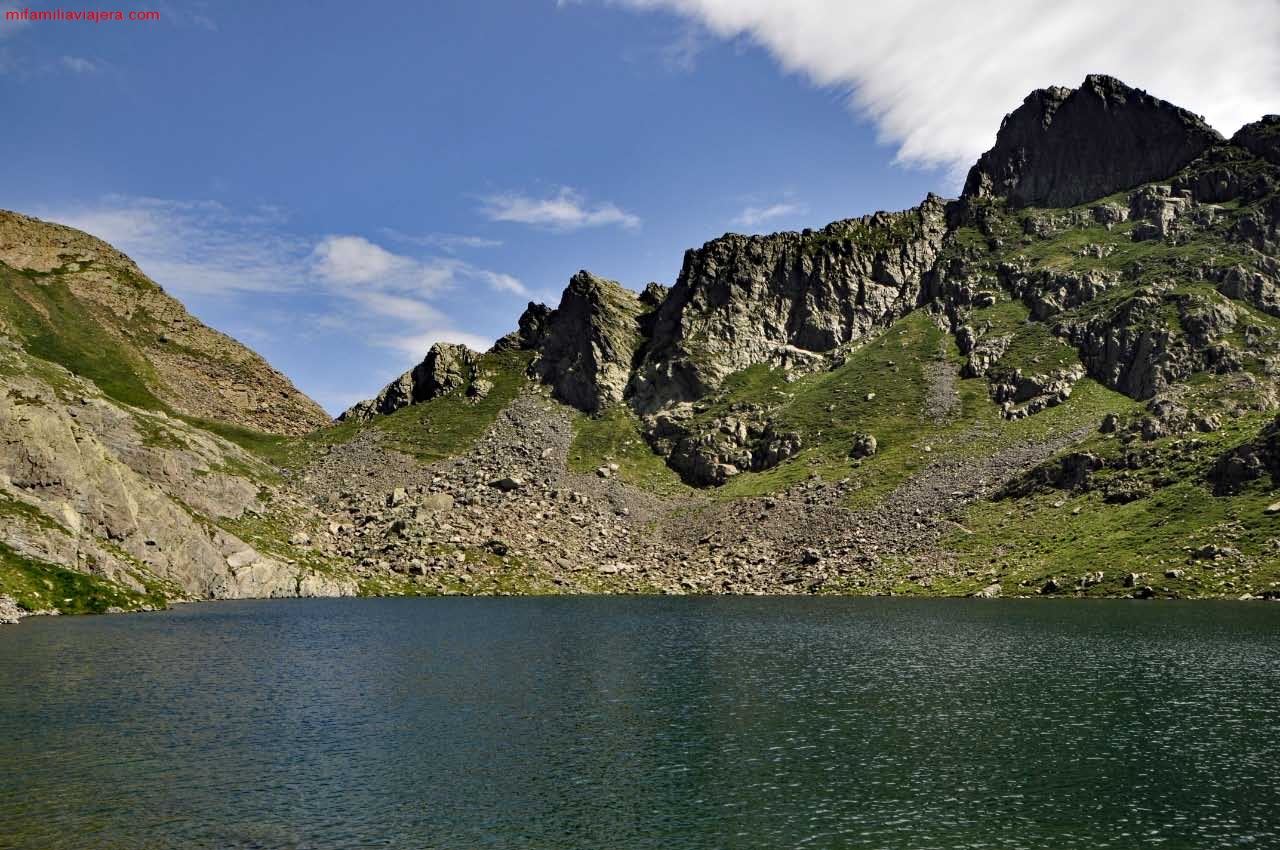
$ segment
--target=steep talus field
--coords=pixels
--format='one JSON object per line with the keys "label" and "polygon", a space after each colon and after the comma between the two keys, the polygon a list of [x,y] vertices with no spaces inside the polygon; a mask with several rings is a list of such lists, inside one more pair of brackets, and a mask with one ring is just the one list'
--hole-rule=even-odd
{"label": "steep talus field", "polygon": [[[228,380],[208,363],[178,375],[170,345],[190,346],[192,361],[218,360],[213,349],[155,329],[152,283],[121,296],[138,273],[98,242],[94,256],[48,256],[38,269],[6,240],[5,357],[6,516],[25,532],[4,536],[10,595],[43,582],[43,597],[87,598],[78,581],[144,599],[217,595],[227,579],[225,534],[300,575],[325,575],[360,593],[867,593],[1002,596],[1280,597],[1280,118],[1269,116],[1224,139],[1193,114],[1104,76],[1090,76],[1080,88],[1036,91],[1006,119],[956,201],[930,196],[913,210],[865,216],[798,233],[721,237],[687,253],[677,281],[636,292],[584,270],[573,276],[556,308],[531,303],[512,332],[485,354],[442,343],[375,397],[305,435],[272,434],[272,411],[298,398],[266,399],[251,380],[254,403],[198,411],[171,382]],[[118,532],[104,484],[68,489],[79,476],[29,456],[89,432],[119,469],[181,509],[164,532]],[[101,366],[52,328],[85,321],[122,355]],[[136,305],[105,321],[86,277],[111,261],[112,297]],[[179,545],[191,554],[183,567],[163,561]]]}

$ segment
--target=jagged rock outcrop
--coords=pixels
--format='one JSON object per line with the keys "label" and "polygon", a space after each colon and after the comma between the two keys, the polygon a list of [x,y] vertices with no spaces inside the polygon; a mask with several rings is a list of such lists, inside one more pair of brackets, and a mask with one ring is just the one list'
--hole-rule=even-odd
{"label": "jagged rock outcrop", "polygon": [[614,281],[603,279],[584,270],[574,275],[564,291],[558,308],[551,314],[531,372],[551,386],[556,398],[581,410],[593,413],[622,400],[636,353],[642,342],[642,318],[647,308],[637,294]]}
{"label": "jagged rock outcrop", "polygon": [[1238,264],[1224,269],[1206,269],[1207,276],[1216,281],[1218,291],[1228,297],[1245,302],[1258,309],[1273,316],[1280,316],[1280,262],[1271,265],[1276,271],[1271,275],[1258,268],[1250,269]]}
{"label": "jagged rock outcrop", "polygon": [[962,194],[966,198],[1005,198],[1014,206],[1073,206],[1145,183],[1169,177],[1223,137],[1196,115],[1104,75],[1089,75],[1078,89],[1055,87],[1035,91],[1003,121],[992,149],[983,154],[970,171]]}
{"label": "jagged rock outcrop", "polygon": [[651,445],[686,482],[697,486],[720,485],[742,472],[759,471],[770,468],[798,453],[803,445],[798,433],[778,429],[761,407],[754,405],[737,405],[726,415],[707,421],[696,421],[694,407],[688,403],[676,405],[646,420],[646,437]]}
{"label": "jagged rock outcrop", "polygon": [[1093,300],[1120,282],[1119,272],[1095,269],[1086,271],[1049,269],[1002,263],[997,270],[1001,283],[1028,306],[1033,320],[1044,321],[1057,314]]}
{"label": "jagged rock outcrop", "polygon": [[1258,121],[1243,126],[1232,136],[1231,143],[1244,148],[1251,153],[1276,165],[1280,165],[1280,115],[1266,115]]}
{"label": "jagged rock outcrop", "polygon": [[1045,488],[1080,491],[1091,489],[1093,475],[1106,465],[1104,460],[1095,453],[1074,451],[1065,453],[1038,466],[1006,485],[999,494],[1001,498],[1024,496]]}
{"label": "jagged rock outcrop", "polygon": [[360,402],[342,413],[338,421],[367,421],[375,416],[388,414],[407,406],[437,398],[471,382],[476,376],[476,355],[464,345],[447,343],[435,343],[422,362],[389,384],[373,399]]}
{"label": "jagged rock outcrop", "polygon": [[1002,414],[1008,420],[1017,420],[1065,402],[1071,397],[1073,385],[1085,376],[1085,369],[1078,364],[1065,368],[1055,369],[1043,374],[1024,374],[1022,369],[1000,370],[990,375],[992,399],[1001,404]]}
{"label": "jagged rock outcrop", "polygon": [[1150,295],[1139,295],[1127,300],[1105,315],[1066,328],[1091,375],[1106,385],[1133,398],[1149,398],[1165,388],[1173,381],[1187,377],[1191,372],[1180,338],[1168,328],[1160,314],[1160,298]]}
{"label": "jagged rock outcrop", "polygon": [[[223,421],[276,434],[301,434],[329,424],[329,416],[264,359],[229,336],[208,328],[148,277],[130,258],[96,237],[71,228],[0,209],[0,284],[21,301],[8,305],[0,298],[0,331],[17,337],[77,335],[79,345],[98,349],[87,354],[129,363],[150,394],[177,413]],[[49,311],[43,302],[56,304],[56,311]],[[100,341],[86,338],[87,332],[100,336]]]}
{"label": "jagged rock outcrop", "polygon": [[526,308],[518,319],[518,330],[512,332],[499,339],[493,346],[492,351],[525,350],[536,350],[543,342],[551,319],[554,314],[552,309],[541,303],[529,302]]}
{"label": "jagged rock outcrop", "polygon": [[1210,369],[1223,372],[1239,369],[1238,359],[1232,347],[1219,339],[1234,326],[1234,313],[1225,305],[1211,305],[1207,310],[1199,299],[1183,297],[1165,292],[1162,287],[1145,287],[1109,310],[1089,318],[1060,323],[1053,332],[1072,340],[1091,376],[1108,386],[1135,399],[1149,399],[1195,372]]}
{"label": "jagged rock outcrop", "polygon": [[891,322],[919,305],[924,275],[932,268],[946,232],[946,209],[944,200],[932,195],[917,208],[900,213],[883,213],[834,223],[820,230],[759,236],[726,235],[686,254],[680,277],[657,311],[651,341],[629,387],[636,408],[649,413],[669,403],[696,399],[718,386],[727,375],[760,362],[782,365],[787,359],[810,361]]}
{"label": "jagged rock outcrop", "polygon": [[1273,487],[1280,484],[1280,416],[1264,427],[1257,437],[1222,455],[1210,470],[1209,479],[1216,495],[1229,495],[1240,491],[1250,482],[1266,476],[1270,477]]}

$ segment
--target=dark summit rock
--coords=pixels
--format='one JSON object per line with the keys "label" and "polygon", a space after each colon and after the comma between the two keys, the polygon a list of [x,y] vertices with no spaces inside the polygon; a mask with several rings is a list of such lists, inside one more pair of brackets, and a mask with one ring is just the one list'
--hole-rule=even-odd
{"label": "dark summit rock", "polygon": [[993,148],[982,155],[969,173],[963,194],[965,198],[1004,197],[1014,206],[1072,206],[1174,174],[1209,147],[1222,141],[1222,137],[1199,117],[1106,75],[1089,75],[1079,89],[1053,87],[1035,91],[1003,121]]}
{"label": "dark summit rock", "polygon": [[1267,115],[1258,121],[1241,127],[1231,139],[1232,144],[1242,147],[1256,156],[1263,158],[1276,165],[1280,165],[1280,115]]}
{"label": "dark summit rock", "polygon": [[494,352],[513,350],[533,350],[538,348],[543,342],[554,311],[545,304],[530,302],[518,320],[518,330],[508,334],[497,341],[492,348]]}

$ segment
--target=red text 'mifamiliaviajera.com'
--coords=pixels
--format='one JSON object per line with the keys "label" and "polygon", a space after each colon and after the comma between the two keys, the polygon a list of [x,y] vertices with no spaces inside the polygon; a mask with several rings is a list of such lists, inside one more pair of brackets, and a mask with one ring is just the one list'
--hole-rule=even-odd
{"label": "red text 'mifamiliaviajera.com'", "polygon": [[11,22],[61,21],[66,22],[83,22],[98,23],[112,21],[159,21],[162,14],[158,11],[122,11],[95,9],[70,10],[59,8],[51,10],[40,10],[25,8],[20,10],[10,9],[5,10],[4,20]]}

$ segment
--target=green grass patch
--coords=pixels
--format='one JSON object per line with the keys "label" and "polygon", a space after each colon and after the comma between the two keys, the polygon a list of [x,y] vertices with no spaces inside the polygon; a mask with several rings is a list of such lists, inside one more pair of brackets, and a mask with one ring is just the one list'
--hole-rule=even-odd
{"label": "green grass patch", "polygon": [[[379,428],[386,436],[388,447],[430,463],[460,454],[471,448],[528,381],[525,373],[532,355],[524,350],[479,355],[478,361],[480,373],[494,384],[485,399],[470,399],[464,386],[442,397],[403,408],[389,415],[376,417],[367,427]],[[340,425],[328,430],[331,437],[353,436],[357,429],[349,425]],[[312,438],[318,442],[327,439],[323,430]]]}
{"label": "green grass patch", "polygon": [[103,613],[112,607],[133,611],[147,604],[161,608],[166,604],[163,596],[137,593],[101,578],[72,570],[22,555],[0,542],[0,593],[14,598],[20,608],[31,612],[53,610],[66,614]]}
{"label": "green grass patch", "polygon": [[0,264],[0,310],[21,338],[27,351],[35,356],[61,365],[75,374],[93,381],[108,397],[126,404],[150,410],[169,410],[154,394],[150,388],[156,383],[154,370],[143,357],[109,330],[91,310],[74,296],[60,275],[41,276],[19,272]]}
{"label": "green grass patch", "polygon": [[631,411],[623,405],[616,405],[593,417],[583,414],[578,415],[574,422],[574,440],[569,450],[568,467],[572,472],[589,473],[604,465],[615,461],[619,466],[618,477],[628,483],[661,495],[678,495],[689,492],[689,488],[680,481],[679,476],[666,465],[663,459],[651,450],[641,434],[639,421]]}

